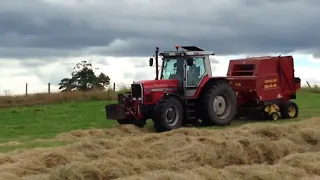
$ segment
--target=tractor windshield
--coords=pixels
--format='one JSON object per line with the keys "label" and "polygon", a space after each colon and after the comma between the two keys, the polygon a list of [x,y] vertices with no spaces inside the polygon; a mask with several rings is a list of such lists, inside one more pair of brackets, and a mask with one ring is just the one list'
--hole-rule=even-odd
{"label": "tractor windshield", "polygon": [[183,70],[184,58],[182,57],[164,57],[163,60],[163,66],[162,70],[161,79],[177,79],[182,81],[183,79],[183,75],[184,71]]}

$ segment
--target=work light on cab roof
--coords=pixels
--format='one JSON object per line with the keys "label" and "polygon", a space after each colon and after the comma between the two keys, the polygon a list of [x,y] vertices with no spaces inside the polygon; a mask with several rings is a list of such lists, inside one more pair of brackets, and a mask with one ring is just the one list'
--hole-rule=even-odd
{"label": "work light on cab roof", "polygon": [[177,44],[176,43],[175,47],[178,52],[178,49],[181,47]]}

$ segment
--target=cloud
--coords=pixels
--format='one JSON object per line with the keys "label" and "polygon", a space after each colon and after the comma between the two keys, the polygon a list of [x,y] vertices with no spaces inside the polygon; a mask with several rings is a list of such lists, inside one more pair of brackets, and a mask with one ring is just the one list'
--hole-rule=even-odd
{"label": "cloud", "polygon": [[128,78],[129,79],[133,77],[134,77],[134,73],[130,73],[126,72],[124,74],[124,78]]}
{"label": "cloud", "polygon": [[159,47],[160,51],[167,50],[174,50],[174,45],[195,45],[207,50],[215,52],[216,56],[211,57],[212,74],[221,76],[225,75],[229,60],[235,57],[260,56],[268,55],[291,54],[295,56],[296,73],[305,80],[320,82],[315,73],[319,71],[320,55],[320,26],[318,22],[320,1],[312,0],[262,0],[258,1],[244,0],[215,0],[187,1],[177,0],[173,1],[127,0],[110,1],[100,0],[33,0],[32,3],[24,0],[16,0],[14,1],[0,1],[0,71],[2,75],[0,79],[0,94],[5,89],[16,92],[24,92],[24,81],[34,85],[34,91],[41,89],[45,91],[47,82],[57,84],[62,77],[69,76],[75,63],[84,60],[91,62],[99,68],[98,72],[105,72],[115,83],[130,83],[134,80],[145,79],[154,79],[155,68],[148,66],[148,58],[154,54],[155,47]]}
{"label": "cloud", "polygon": [[140,62],[136,62],[134,66],[136,68],[138,68],[145,67],[149,65],[148,62],[144,61],[138,61]]}
{"label": "cloud", "polygon": [[20,0],[16,1],[0,1],[0,31],[1,35],[0,56],[8,58],[36,58],[73,56],[92,55],[123,56],[150,56],[153,52],[154,47],[158,46],[162,49],[171,49],[174,44],[178,43],[182,45],[197,45],[205,49],[215,51],[218,55],[262,53],[274,52],[279,53],[286,53],[301,50],[307,50],[315,53],[319,52],[320,38],[318,18],[320,14],[317,7],[320,5],[320,1],[310,0],[299,0],[285,1],[265,0],[257,2],[246,0],[219,0],[215,1],[201,0],[201,7],[198,2],[177,0],[173,1],[165,0],[157,2],[145,0],[136,0],[128,1],[120,0],[111,2],[102,0],[71,0],[67,2],[50,0],[34,0],[32,4],[25,1]]}
{"label": "cloud", "polygon": [[[2,75],[0,78],[0,94],[4,94],[4,92],[8,92],[12,94],[23,94],[25,91],[25,83],[28,83],[30,93],[39,92],[47,92],[47,84],[51,82],[51,92],[55,92],[58,91],[58,84],[62,78],[69,77],[73,66],[78,62],[85,59],[89,59],[95,68],[99,68],[96,73],[104,72],[106,74],[111,78],[111,85],[116,84],[116,88],[122,87],[124,85],[129,86],[133,81],[144,80],[151,80],[155,78],[155,67],[143,66],[136,68],[136,64],[143,64],[144,62],[148,62],[148,57],[131,58],[125,57],[83,56],[85,57],[73,57],[52,59],[52,63],[44,64],[35,67],[22,64],[20,60],[8,59],[4,59],[0,60],[0,72]],[[312,55],[304,55],[299,54],[295,55],[295,75],[301,78],[304,85],[307,81],[312,84],[316,83],[320,84],[320,79],[317,75],[320,69],[320,66],[314,62]],[[228,64],[230,59],[235,59],[245,57],[245,55],[240,55],[236,56],[215,56],[214,58],[218,63],[212,63],[211,66],[213,76],[224,76],[227,74]],[[108,60],[109,64],[98,63],[103,59]],[[35,62],[40,61],[37,59],[28,59],[27,62]],[[305,62],[311,62],[306,64]]]}

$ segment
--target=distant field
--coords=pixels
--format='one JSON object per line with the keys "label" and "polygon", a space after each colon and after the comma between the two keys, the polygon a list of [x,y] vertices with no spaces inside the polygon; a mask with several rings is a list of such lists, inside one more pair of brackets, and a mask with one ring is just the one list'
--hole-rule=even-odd
{"label": "distant field", "polygon": [[[117,99],[117,93],[120,92],[125,92],[130,91],[130,89],[126,89],[126,87],[122,87],[120,91],[116,92],[111,91],[107,92],[75,92],[53,93],[50,94],[46,93],[40,93],[32,94],[25,96],[26,95],[8,96],[0,96],[0,108],[15,107],[23,107],[37,105],[59,104],[69,102],[79,102],[98,101],[115,100]],[[307,88],[305,87],[299,90],[300,94],[304,92],[316,93],[320,93],[320,88],[316,86],[313,88]]]}
{"label": "distant field", "polygon": [[[0,108],[17,107],[22,107],[38,105],[57,104],[59,104],[69,102],[78,102],[99,101],[105,101],[109,99],[114,100],[118,99],[117,98],[117,92],[110,91],[108,92],[70,92],[50,93],[52,94],[44,93],[39,93],[27,95],[7,96],[0,96]],[[120,92],[127,91],[127,89],[124,89]]]}

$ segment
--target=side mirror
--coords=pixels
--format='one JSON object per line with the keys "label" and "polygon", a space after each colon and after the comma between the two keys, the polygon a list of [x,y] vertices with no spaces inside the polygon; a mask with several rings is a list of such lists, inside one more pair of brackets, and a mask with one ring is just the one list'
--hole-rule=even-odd
{"label": "side mirror", "polygon": [[193,58],[192,57],[188,57],[186,58],[187,64],[188,66],[192,66],[193,64]]}
{"label": "side mirror", "polygon": [[149,66],[153,66],[153,58],[150,58],[149,61]]}

